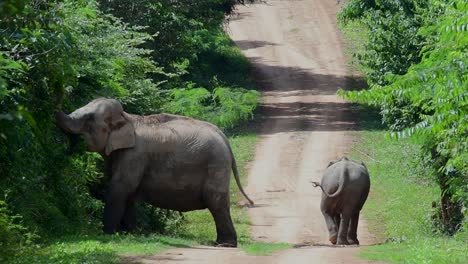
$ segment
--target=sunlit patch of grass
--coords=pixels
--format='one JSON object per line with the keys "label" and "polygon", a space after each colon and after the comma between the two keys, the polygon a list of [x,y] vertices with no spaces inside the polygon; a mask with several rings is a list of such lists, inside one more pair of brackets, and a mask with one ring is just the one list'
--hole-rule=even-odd
{"label": "sunlit patch of grass", "polygon": [[289,32],[293,33],[297,33],[301,30],[298,28],[293,28],[289,30],[291,31]]}
{"label": "sunlit patch of grass", "polygon": [[353,21],[348,21],[347,25],[342,25],[341,30],[344,36],[345,42],[345,46],[344,50],[347,57],[348,62],[353,74],[361,75],[361,72],[365,72],[362,65],[359,64],[358,56],[366,54],[366,49],[365,47],[367,43],[368,37],[370,33],[368,28],[361,22],[357,20]]}
{"label": "sunlit patch of grass", "polygon": [[242,248],[246,252],[251,255],[258,255],[262,256],[267,255],[271,255],[276,252],[280,250],[291,248],[291,245],[286,243],[270,243],[254,242],[256,243],[251,243],[243,245]]}
{"label": "sunlit patch of grass", "polygon": [[192,241],[164,236],[156,235],[145,236],[137,235],[77,235],[73,236],[63,237],[58,240],[51,240],[48,244],[29,249],[16,259],[12,259],[9,263],[16,263],[20,264],[27,263],[43,264],[54,263],[115,263],[119,261],[121,255],[146,255],[155,254],[171,247],[188,247],[194,244]]}

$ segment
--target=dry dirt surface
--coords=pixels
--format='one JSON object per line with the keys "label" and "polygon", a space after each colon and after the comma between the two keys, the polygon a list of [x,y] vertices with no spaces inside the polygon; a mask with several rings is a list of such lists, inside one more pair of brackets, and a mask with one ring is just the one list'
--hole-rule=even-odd
{"label": "dry dirt surface", "polygon": [[[308,181],[320,181],[323,172],[329,161],[340,158],[349,151],[357,129],[356,118],[349,104],[336,96],[336,90],[353,85],[346,64],[341,37],[336,25],[336,13],[340,7],[335,0],[270,0],[265,2],[240,7],[236,15],[230,19],[228,31],[234,41],[254,65],[256,80],[262,92],[261,116],[259,133],[261,137],[251,166],[246,190],[257,206],[248,209],[252,224],[251,233],[254,241],[273,242],[284,242],[296,245],[295,248],[277,252],[270,256],[249,256],[240,249],[232,249],[208,247],[183,248],[173,249],[154,256],[142,257],[133,260],[144,263],[340,263],[371,263],[357,257],[360,247],[334,247],[330,245],[325,223],[319,208],[321,192]],[[358,232],[361,245],[368,245],[376,241],[367,230],[365,221],[361,220]]]}

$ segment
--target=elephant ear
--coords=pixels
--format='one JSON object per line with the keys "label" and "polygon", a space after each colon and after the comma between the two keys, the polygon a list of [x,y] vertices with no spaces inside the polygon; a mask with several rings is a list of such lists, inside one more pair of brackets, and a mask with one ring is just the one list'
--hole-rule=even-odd
{"label": "elephant ear", "polygon": [[105,154],[108,155],[112,152],[119,149],[130,148],[135,146],[135,129],[132,123],[126,118],[122,113],[119,118],[115,121],[113,120],[111,127],[111,131],[106,144]]}
{"label": "elephant ear", "polygon": [[334,164],[335,162],[334,161],[330,161],[327,166],[327,168]]}

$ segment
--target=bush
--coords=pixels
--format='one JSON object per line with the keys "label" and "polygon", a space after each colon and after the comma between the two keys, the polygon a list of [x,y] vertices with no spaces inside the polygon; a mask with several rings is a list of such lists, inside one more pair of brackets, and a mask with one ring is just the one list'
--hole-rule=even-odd
{"label": "bush", "polygon": [[339,19],[344,26],[351,20],[360,20],[369,30],[368,39],[366,45],[366,51],[357,55],[361,63],[364,67],[366,76],[371,84],[383,85],[388,84],[387,75],[392,74],[405,74],[408,68],[413,64],[419,62],[421,58],[419,53],[424,44],[424,38],[416,33],[424,22],[420,15],[421,11],[427,8],[427,1],[398,0],[382,1],[368,0],[364,1],[356,0],[351,0],[347,4],[339,14]]}
{"label": "bush", "polygon": [[[61,106],[67,109],[73,109],[97,96],[111,96],[121,98],[130,105],[132,101],[128,97],[137,94],[149,94],[157,87],[146,75],[160,70],[146,57],[148,51],[138,47],[150,38],[147,34],[139,32],[137,27],[130,27],[114,17],[99,12],[94,1],[68,1],[23,1],[21,6],[7,13],[3,13],[0,22],[0,151],[1,196],[7,194],[12,215],[21,215],[23,226],[35,231],[44,238],[69,232],[84,230],[95,230],[102,205],[97,202],[90,196],[87,184],[99,176],[96,165],[98,160],[95,156],[85,153],[83,148],[74,148],[74,155],[70,155],[67,145],[71,141],[58,131],[53,121],[54,111]],[[139,105],[137,110],[142,112],[157,107],[160,102],[151,97]],[[3,220],[1,228],[9,230],[7,226]]]}
{"label": "bush", "polygon": [[33,233],[29,232],[21,223],[21,216],[17,215],[13,215],[10,210],[9,211],[6,204],[4,200],[0,200],[0,261],[6,261],[7,259],[20,253],[24,248],[32,243],[35,237]]}
{"label": "bush", "polygon": [[[461,228],[468,200],[468,178],[468,145],[466,139],[468,135],[468,93],[467,74],[468,56],[466,50],[468,43],[467,27],[468,21],[468,5],[465,1],[433,0],[428,2],[429,7],[421,17],[428,19],[418,30],[418,35],[428,41],[422,48],[420,53],[421,61],[412,65],[405,74],[388,76],[389,84],[382,86],[373,86],[370,90],[346,93],[346,97],[354,101],[381,107],[383,114],[399,109],[398,113],[385,120],[395,127],[402,130],[393,134],[398,137],[404,137],[412,135],[426,139],[423,149],[426,159],[432,168],[436,179],[442,191],[441,204],[442,233],[453,234]],[[413,117],[413,122],[406,122],[405,114]],[[398,103],[403,102],[403,107]]]}
{"label": "bush", "polygon": [[259,96],[258,92],[252,90],[248,91],[241,89],[233,89],[218,87],[211,94],[206,88],[174,89],[171,94],[171,100],[164,108],[169,112],[199,118],[213,123],[223,128],[229,128],[241,121],[247,120],[251,118],[253,112],[257,105]]}

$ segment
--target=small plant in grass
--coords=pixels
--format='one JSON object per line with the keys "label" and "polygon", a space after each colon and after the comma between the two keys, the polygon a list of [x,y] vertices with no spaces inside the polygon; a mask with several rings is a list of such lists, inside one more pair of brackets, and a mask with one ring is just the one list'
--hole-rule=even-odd
{"label": "small plant in grass", "polygon": [[291,245],[286,243],[269,243],[257,242],[253,242],[242,246],[242,249],[251,255],[271,255],[277,251],[286,249],[291,248]]}

